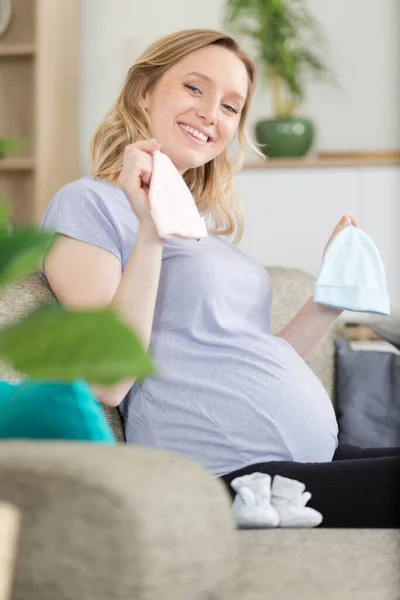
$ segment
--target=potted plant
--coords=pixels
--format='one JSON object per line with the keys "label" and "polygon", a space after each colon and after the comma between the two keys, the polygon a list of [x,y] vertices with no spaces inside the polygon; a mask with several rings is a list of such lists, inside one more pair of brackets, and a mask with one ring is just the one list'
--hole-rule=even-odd
{"label": "potted plant", "polygon": [[324,78],[334,81],[323,61],[317,54],[315,48],[324,46],[325,40],[320,23],[316,20],[305,6],[304,0],[227,0],[225,16],[225,25],[239,35],[251,39],[254,44],[258,65],[264,78],[268,83],[273,95],[274,118],[262,120],[257,123],[255,129],[256,138],[266,156],[271,157],[295,157],[304,156],[312,146],[315,128],[312,119],[295,114],[305,95],[305,88],[307,77],[310,73],[320,79]]}
{"label": "potted plant", "polygon": [[[107,387],[126,379],[143,378],[153,374],[154,368],[139,339],[121,319],[113,308],[79,311],[66,310],[55,302],[37,308],[19,321],[0,329],[0,359],[28,379],[62,382],[70,382],[76,379],[84,379],[89,383]],[[4,289],[40,268],[42,256],[49,250],[57,234],[39,231],[35,226],[10,227],[9,207],[0,197],[0,296]]]}

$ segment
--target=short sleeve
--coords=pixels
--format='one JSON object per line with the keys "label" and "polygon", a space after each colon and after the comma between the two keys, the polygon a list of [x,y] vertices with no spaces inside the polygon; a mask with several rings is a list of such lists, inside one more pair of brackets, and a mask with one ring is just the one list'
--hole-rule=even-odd
{"label": "short sleeve", "polygon": [[112,253],[122,262],[122,247],[112,214],[103,198],[97,194],[95,190],[79,185],[77,181],[63,187],[52,199],[46,211],[41,224],[41,230],[64,234],[78,240],[98,246]]}

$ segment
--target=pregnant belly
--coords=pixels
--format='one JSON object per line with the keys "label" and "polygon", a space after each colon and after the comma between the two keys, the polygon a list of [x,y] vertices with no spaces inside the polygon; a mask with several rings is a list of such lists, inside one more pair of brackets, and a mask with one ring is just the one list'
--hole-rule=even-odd
{"label": "pregnant belly", "polygon": [[337,446],[338,427],[334,409],[331,400],[324,387],[318,378],[306,363],[286,341],[280,338],[275,338],[275,343],[282,348],[280,355],[282,368],[285,373],[285,380],[276,390],[280,402],[273,402],[275,411],[275,418],[279,428],[285,438],[294,460],[300,462],[330,462]]}
{"label": "pregnant belly", "polygon": [[[191,446],[199,444],[201,437],[221,452],[235,452],[238,459],[247,464],[269,460],[292,460],[300,462],[324,462],[332,459],[337,443],[338,428],[331,400],[316,375],[285,340],[271,335],[257,343],[253,340],[243,339],[235,345],[202,348],[189,346],[175,346],[174,352],[163,353],[159,356],[160,380],[145,383],[153,403],[157,403],[164,420],[158,426],[153,422],[153,430],[158,429],[160,437],[171,437],[167,444],[176,443],[177,436],[187,435]],[[179,422],[179,433],[172,425]],[[204,453],[204,448],[199,448],[199,454]],[[167,418],[169,426],[164,426]]]}
{"label": "pregnant belly", "polygon": [[[222,361],[223,367],[215,378],[222,393],[219,397],[222,410],[215,411],[218,416],[218,425],[241,451],[247,462],[257,462],[261,460],[293,460],[299,462],[330,462],[337,446],[338,427],[332,403],[323,385],[306,363],[284,339],[268,335],[267,343],[261,348],[252,345],[252,354],[241,353],[242,366],[231,357],[224,357]],[[213,405],[208,407],[213,411],[218,396],[211,394]]]}

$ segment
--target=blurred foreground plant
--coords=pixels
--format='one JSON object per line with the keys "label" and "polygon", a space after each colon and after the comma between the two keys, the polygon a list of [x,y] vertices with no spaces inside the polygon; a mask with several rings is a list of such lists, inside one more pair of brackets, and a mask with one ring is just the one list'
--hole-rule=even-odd
{"label": "blurred foreground plant", "polygon": [[[98,310],[70,311],[53,302],[37,308],[16,323],[0,329],[0,360],[30,379],[49,380],[63,382],[81,378],[92,384],[110,386],[122,380],[149,377],[155,370],[139,339],[126,324],[121,321],[116,310],[110,307]],[[42,257],[49,251],[56,238],[55,234],[40,231],[35,226],[11,229],[7,202],[0,198],[0,298],[7,287],[20,281],[31,273],[40,269]]]}

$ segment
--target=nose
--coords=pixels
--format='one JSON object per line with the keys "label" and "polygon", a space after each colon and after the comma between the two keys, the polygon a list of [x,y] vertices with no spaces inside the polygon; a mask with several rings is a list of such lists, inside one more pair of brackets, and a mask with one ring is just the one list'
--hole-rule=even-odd
{"label": "nose", "polygon": [[218,104],[216,100],[210,98],[206,99],[206,97],[203,102],[198,105],[198,116],[209,124],[211,125],[215,124],[217,120],[218,108]]}

